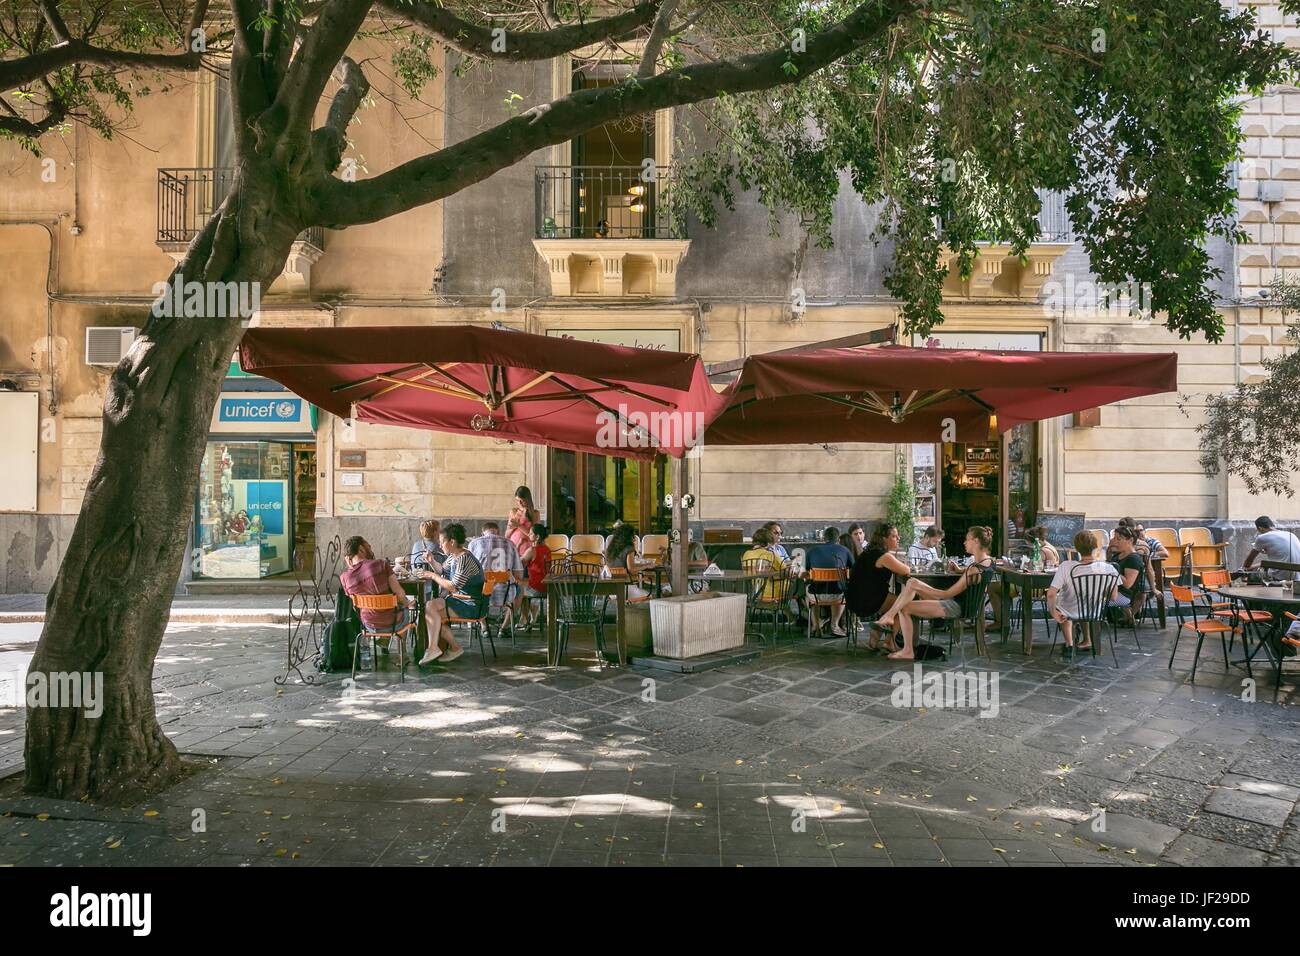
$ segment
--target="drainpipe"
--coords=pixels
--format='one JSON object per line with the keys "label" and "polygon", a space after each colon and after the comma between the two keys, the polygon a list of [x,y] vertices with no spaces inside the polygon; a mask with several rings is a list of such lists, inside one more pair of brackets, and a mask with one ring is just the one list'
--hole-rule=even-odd
{"label": "drainpipe", "polygon": [[55,367],[53,357],[54,344],[53,327],[53,304],[57,294],[55,287],[58,263],[58,247],[55,229],[59,224],[62,213],[50,219],[0,219],[0,225],[32,225],[41,227],[47,232],[49,247],[46,283],[46,357],[49,392],[47,407],[50,415],[57,414],[59,406]]}

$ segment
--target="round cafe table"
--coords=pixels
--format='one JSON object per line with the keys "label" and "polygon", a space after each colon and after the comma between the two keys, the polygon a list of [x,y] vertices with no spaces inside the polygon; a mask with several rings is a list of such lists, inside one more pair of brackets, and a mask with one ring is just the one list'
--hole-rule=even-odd
{"label": "round cafe table", "polygon": [[[1248,667],[1259,646],[1266,646],[1276,670],[1275,697],[1280,686],[1283,656],[1280,639],[1285,630],[1285,611],[1300,609],[1300,594],[1285,591],[1279,586],[1258,585],[1222,586],[1214,592],[1217,596],[1238,602],[1249,610],[1266,610],[1272,615],[1272,620],[1255,632],[1258,646],[1255,651],[1248,651],[1246,657],[1234,663],[1245,663]],[[1256,626],[1254,622],[1246,622],[1245,626],[1254,630]]]}

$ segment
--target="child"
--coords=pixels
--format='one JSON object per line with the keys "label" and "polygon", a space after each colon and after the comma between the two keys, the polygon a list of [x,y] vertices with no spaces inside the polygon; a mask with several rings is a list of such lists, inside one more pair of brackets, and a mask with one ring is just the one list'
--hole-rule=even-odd
{"label": "child", "polygon": [[523,612],[522,627],[530,627],[533,621],[532,598],[545,599],[547,595],[545,580],[551,551],[543,542],[548,535],[547,525],[534,522],[529,529],[529,537],[522,550],[521,555],[527,574]]}

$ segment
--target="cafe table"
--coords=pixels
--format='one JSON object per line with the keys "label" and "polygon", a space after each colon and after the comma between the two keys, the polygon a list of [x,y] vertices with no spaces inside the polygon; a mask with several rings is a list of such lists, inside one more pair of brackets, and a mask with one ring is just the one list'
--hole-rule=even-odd
{"label": "cafe table", "polygon": [[[1219,596],[1239,603],[1249,610],[1265,610],[1272,614],[1272,620],[1262,634],[1256,631],[1257,641],[1262,645],[1266,644],[1277,671],[1275,690],[1280,686],[1281,676],[1282,649],[1280,638],[1284,632],[1285,612],[1300,609],[1300,595],[1286,591],[1281,586],[1255,585],[1219,587],[1215,593]],[[1235,663],[1246,663],[1248,668],[1255,652],[1248,652],[1246,658]]]}
{"label": "cafe table", "polygon": [[413,659],[417,664],[423,656],[427,646],[427,629],[425,625],[425,589],[430,586],[437,587],[430,579],[412,576],[399,576],[399,581],[405,593],[409,596],[414,597],[416,628],[414,642]]}
{"label": "cafe table", "polygon": [[[626,660],[625,647],[625,609],[627,598],[627,589],[632,582],[628,576],[609,577],[597,577],[595,583],[595,595],[614,596],[616,600],[617,636],[616,640],[619,664],[623,664]],[[548,596],[548,602],[546,630],[547,640],[547,667],[557,666],[559,634],[555,611],[557,603],[553,598],[553,585],[569,580],[588,581],[592,578],[587,575],[548,575],[545,580]]]}
{"label": "cafe table", "polygon": [[[1022,650],[1027,655],[1032,655],[1032,646],[1033,602],[1036,597],[1045,594],[1055,575],[1055,570],[1031,570],[999,565],[997,570],[1006,586],[1003,591],[1004,611],[1003,628],[1009,628],[1010,624],[1009,616],[1004,613],[1011,598],[1010,590],[1013,585],[1020,591],[1020,612],[1022,636]],[[1049,625],[1050,619],[1044,606],[1044,622]]]}

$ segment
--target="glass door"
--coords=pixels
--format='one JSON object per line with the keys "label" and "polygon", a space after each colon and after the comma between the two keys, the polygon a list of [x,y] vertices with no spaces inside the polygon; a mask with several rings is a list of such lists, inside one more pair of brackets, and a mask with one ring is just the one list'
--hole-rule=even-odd
{"label": "glass door", "polygon": [[281,442],[209,440],[200,468],[199,494],[196,506],[197,574],[208,578],[258,578],[290,570],[292,558],[293,518],[292,480],[293,466],[290,443]]}
{"label": "glass door", "polygon": [[671,477],[666,456],[658,456],[653,462],[551,449],[548,456],[550,497],[548,503],[548,528],[558,533],[596,533],[608,535],[617,522],[632,524],[639,534],[667,532],[671,527],[671,512],[663,503],[664,496],[671,490]]}

